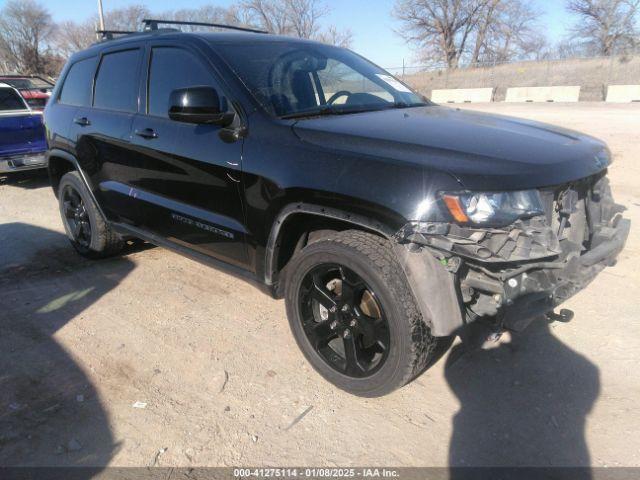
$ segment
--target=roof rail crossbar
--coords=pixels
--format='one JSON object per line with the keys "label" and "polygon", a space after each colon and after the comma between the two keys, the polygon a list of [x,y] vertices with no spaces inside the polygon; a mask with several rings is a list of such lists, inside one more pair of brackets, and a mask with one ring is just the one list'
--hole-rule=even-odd
{"label": "roof rail crossbar", "polygon": [[108,30],[96,30],[96,34],[100,35],[103,40],[111,40],[113,39],[115,35],[127,35],[136,33],[140,33],[138,32],[134,31],[130,31]]}
{"label": "roof rail crossbar", "polygon": [[265,34],[269,34],[270,32],[262,30],[244,27],[222,24],[200,22],[154,19],[144,19],[143,22],[146,30],[157,30],[159,24],[174,25],[181,25],[200,26],[211,27],[255,33]]}

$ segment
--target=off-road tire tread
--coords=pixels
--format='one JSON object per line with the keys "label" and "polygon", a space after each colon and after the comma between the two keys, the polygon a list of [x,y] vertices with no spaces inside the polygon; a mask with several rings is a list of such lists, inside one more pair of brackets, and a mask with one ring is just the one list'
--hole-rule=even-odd
{"label": "off-road tire tread", "polygon": [[336,234],[327,240],[342,244],[359,252],[369,258],[372,263],[378,270],[385,285],[392,290],[393,296],[404,308],[406,317],[409,321],[411,326],[411,338],[410,347],[412,360],[408,367],[398,388],[410,382],[424,371],[436,347],[436,338],[432,336],[416,304],[405,274],[395,255],[388,239],[361,230],[347,230]]}

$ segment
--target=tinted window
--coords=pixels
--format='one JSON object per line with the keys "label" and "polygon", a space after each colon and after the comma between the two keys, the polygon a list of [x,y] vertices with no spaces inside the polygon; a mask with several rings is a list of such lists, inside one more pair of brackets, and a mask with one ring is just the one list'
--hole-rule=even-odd
{"label": "tinted window", "polygon": [[8,88],[0,88],[0,111],[22,110],[26,109],[24,102],[20,96],[13,90]]}
{"label": "tinted window", "polygon": [[90,105],[91,90],[93,77],[95,69],[96,58],[92,57],[75,63],[70,69],[63,84],[59,99],[60,103],[77,106],[86,106]]}
{"label": "tinted window", "polygon": [[103,57],[99,68],[95,86],[94,101],[95,107],[132,112],[137,111],[138,75],[139,57],[140,49],[135,49],[108,54]]}
{"label": "tinted window", "polygon": [[217,89],[221,99],[222,109],[226,110],[226,100],[222,97],[222,93],[213,80],[211,73],[194,55],[187,51],[179,48],[162,47],[153,49],[150,69],[148,111],[149,115],[168,117],[170,93],[175,89],[193,86],[211,86]]}

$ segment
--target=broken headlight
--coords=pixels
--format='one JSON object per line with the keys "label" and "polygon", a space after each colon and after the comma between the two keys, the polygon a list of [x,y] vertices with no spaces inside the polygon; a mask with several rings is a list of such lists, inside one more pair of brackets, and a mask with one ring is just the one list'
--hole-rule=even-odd
{"label": "broken headlight", "polygon": [[458,224],[473,224],[485,226],[507,226],[519,219],[531,217],[544,214],[544,209],[540,195],[537,190],[528,190],[524,191],[504,192],[479,192],[445,193],[440,196],[448,212]]}

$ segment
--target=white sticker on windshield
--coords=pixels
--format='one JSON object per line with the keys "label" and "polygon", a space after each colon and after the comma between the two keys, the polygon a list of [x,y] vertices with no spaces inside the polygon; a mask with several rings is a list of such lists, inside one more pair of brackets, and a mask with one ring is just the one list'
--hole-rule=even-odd
{"label": "white sticker on windshield", "polygon": [[397,91],[405,93],[412,93],[410,89],[394,78],[388,75],[381,74],[377,74],[377,78],[378,77]]}

